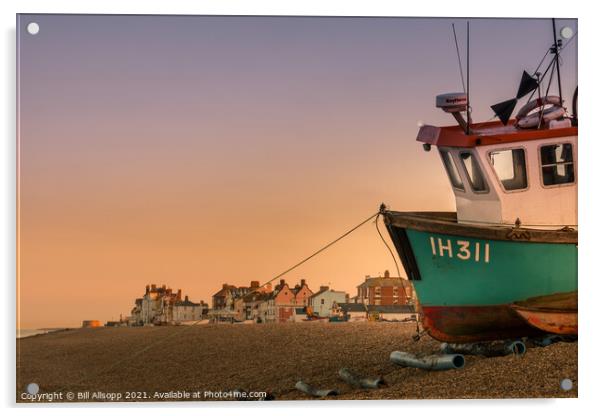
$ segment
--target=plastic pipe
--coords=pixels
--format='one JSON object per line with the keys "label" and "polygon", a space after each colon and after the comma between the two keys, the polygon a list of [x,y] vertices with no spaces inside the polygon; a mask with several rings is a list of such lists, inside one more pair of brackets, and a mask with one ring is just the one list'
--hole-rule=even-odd
{"label": "plastic pipe", "polygon": [[317,397],[321,397],[332,396],[338,395],[338,391],[329,389],[318,389],[302,381],[298,381],[295,386],[296,389],[311,396]]}
{"label": "plastic pipe", "polygon": [[356,387],[360,387],[366,389],[376,389],[386,384],[382,378],[383,377],[371,378],[367,377],[363,377],[346,368],[341,368],[338,373],[340,378],[344,381]]}
{"label": "plastic pipe", "polygon": [[433,370],[437,371],[441,370],[458,369],[463,367],[465,363],[464,355],[458,354],[453,354],[435,355],[419,358],[412,354],[399,351],[393,351],[390,355],[390,360],[396,364],[405,367],[417,368],[427,370]]}

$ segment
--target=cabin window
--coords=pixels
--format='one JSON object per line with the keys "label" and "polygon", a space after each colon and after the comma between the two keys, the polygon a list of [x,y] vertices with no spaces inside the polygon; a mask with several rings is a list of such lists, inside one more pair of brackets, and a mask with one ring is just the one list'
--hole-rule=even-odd
{"label": "cabin window", "polygon": [[572,146],[569,142],[562,144],[558,144],[542,146],[540,148],[542,174],[543,186],[549,186],[574,183],[574,168],[572,150]]}
{"label": "cabin window", "polygon": [[507,191],[519,190],[527,188],[527,174],[525,153],[524,149],[519,148],[517,149],[512,149],[493,151],[489,153],[490,162],[493,167],[496,174],[503,187]]}
{"label": "cabin window", "polygon": [[460,190],[464,190],[464,186],[463,184],[458,170],[451,154],[449,151],[441,150],[440,152],[443,162],[445,168],[451,183],[453,187]]}
{"label": "cabin window", "polygon": [[482,172],[477,160],[474,154],[470,152],[460,152],[460,159],[461,159],[472,189],[475,192],[488,192],[488,188]]}

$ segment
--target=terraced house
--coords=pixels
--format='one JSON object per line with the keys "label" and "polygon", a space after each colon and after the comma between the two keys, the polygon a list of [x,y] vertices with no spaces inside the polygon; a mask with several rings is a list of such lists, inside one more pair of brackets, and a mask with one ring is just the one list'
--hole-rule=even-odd
{"label": "terraced house", "polygon": [[165,285],[159,286],[153,284],[146,286],[145,294],[142,297],[135,300],[135,305],[131,312],[131,316],[130,321],[132,325],[146,325],[150,324],[159,325],[164,325],[182,323],[188,321],[194,321],[202,319],[208,310],[208,305],[203,302],[197,303],[190,301],[187,295],[182,300],[182,292],[180,288],[176,293]]}
{"label": "terraced house", "polygon": [[365,281],[357,286],[357,302],[369,305],[396,305],[415,304],[416,298],[415,292],[413,286],[409,280],[398,277],[391,277],[388,269],[383,276],[374,277],[366,276]]}
{"label": "terraced house", "polygon": [[304,313],[297,313],[297,309],[303,309],[309,305],[310,298],[313,294],[305,279],[301,279],[299,284],[292,288],[282,279],[271,294],[266,302],[266,306],[264,309],[265,315],[262,320],[265,322],[293,322],[306,316]]}

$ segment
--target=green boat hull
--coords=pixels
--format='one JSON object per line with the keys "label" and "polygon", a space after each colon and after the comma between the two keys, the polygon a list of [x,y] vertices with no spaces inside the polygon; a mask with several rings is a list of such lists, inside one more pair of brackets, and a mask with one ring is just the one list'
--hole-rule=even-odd
{"label": "green boat hull", "polygon": [[412,221],[388,221],[388,229],[408,275],[414,286],[422,312],[423,325],[430,335],[439,340],[449,342],[469,342],[541,335],[540,331],[527,324],[509,305],[532,297],[577,291],[577,243],[561,233],[539,231],[536,238],[531,239],[529,234],[519,234],[523,239],[513,239],[512,234],[501,233],[498,228],[492,231],[475,226],[471,227],[454,225],[449,233],[448,227],[439,223],[424,226],[412,216]]}
{"label": "green boat hull", "polygon": [[[466,306],[493,305],[511,303],[532,297],[577,290],[577,244],[534,243],[519,241],[506,241],[486,240],[412,230],[408,229],[407,234],[415,256],[422,279],[413,282],[422,306]],[[475,258],[478,246],[479,257]]]}

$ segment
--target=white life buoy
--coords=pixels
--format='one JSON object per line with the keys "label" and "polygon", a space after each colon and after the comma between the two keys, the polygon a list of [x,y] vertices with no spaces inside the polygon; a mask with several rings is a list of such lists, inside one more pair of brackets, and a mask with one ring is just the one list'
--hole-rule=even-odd
{"label": "white life buoy", "polygon": [[[539,126],[541,116],[542,122],[548,122],[552,120],[555,120],[565,115],[565,110],[562,106],[560,98],[556,96],[547,96],[533,100],[528,103],[519,110],[516,117],[516,125],[520,128],[531,128]],[[545,106],[550,105],[552,106],[543,110],[543,115],[540,111],[534,112],[533,111]]]}

